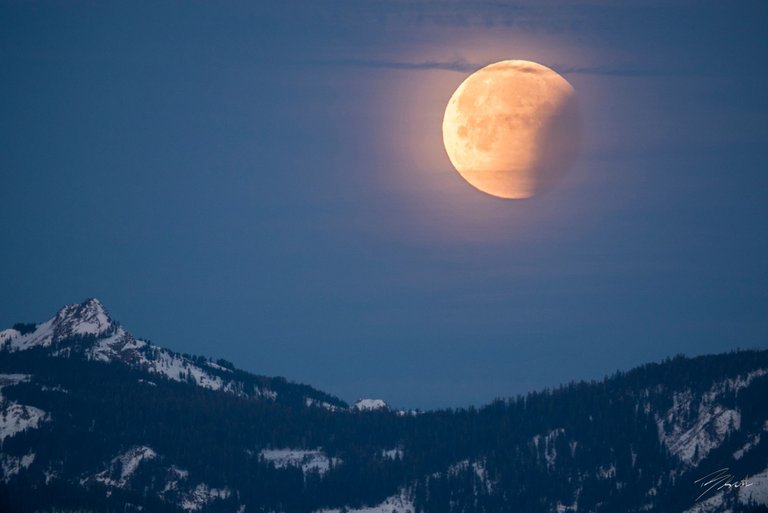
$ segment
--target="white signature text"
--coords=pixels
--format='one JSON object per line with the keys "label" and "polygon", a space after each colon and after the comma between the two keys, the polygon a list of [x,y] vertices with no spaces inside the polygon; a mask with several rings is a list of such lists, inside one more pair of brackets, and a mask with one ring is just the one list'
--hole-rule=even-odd
{"label": "white signature text", "polygon": [[734,476],[729,473],[729,468],[722,468],[703,477],[693,482],[696,483],[701,483],[700,486],[705,490],[695,499],[697,501],[711,491],[716,492],[724,488],[729,490],[743,488],[754,485],[754,483],[748,481],[746,477],[739,481],[734,482]]}

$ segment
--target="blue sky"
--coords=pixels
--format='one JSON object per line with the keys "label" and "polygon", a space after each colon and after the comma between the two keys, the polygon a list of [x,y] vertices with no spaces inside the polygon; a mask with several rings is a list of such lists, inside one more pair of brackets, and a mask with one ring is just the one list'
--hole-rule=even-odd
{"label": "blue sky", "polygon": [[[567,2],[402,2],[173,2],[147,3],[3,2],[0,7],[0,228],[4,240],[0,270],[0,325],[48,319],[61,305],[97,296],[133,334],[179,351],[227,358],[247,370],[308,383],[347,399],[379,397],[401,407],[463,406],[578,379],[590,379],[681,352],[689,355],[768,346],[768,184],[767,7],[765,3]],[[504,201],[479,193],[452,170],[439,135],[443,111],[452,92],[472,70],[502,59],[536,60],[563,74],[577,91],[584,121],[584,151],[561,186],[528,200]]]}

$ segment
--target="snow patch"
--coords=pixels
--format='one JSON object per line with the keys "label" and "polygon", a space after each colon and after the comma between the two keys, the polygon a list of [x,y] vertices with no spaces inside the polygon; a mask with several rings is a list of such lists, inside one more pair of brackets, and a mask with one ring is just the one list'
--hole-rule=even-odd
{"label": "snow patch", "polygon": [[473,462],[472,467],[481,484],[485,486],[485,492],[490,496],[493,492],[494,486],[494,482],[492,482],[488,476],[487,467],[486,469],[485,461],[479,462],[475,461],[477,462]]}
{"label": "snow patch", "polygon": [[41,423],[51,419],[48,413],[36,407],[29,405],[25,405],[3,398],[2,391],[3,387],[13,386],[30,380],[31,376],[24,374],[0,374],[0,446],[6,438],[10,438],[28,429],[35,429],[39,427]]}
{"label": "snow patch", "polygon": [[165,478],[165,486],[160,495],[164,495],[170,492],[176,492],[179,488],[179,483],[187,479],[189,475],[188,471],[177,467],[174,465],[169,468]]}
{"label": "snow patch", "polygon": [[48,413],[36,407],[8,401],[1,403],[0,410],[0,445],[6,438],[10,438],[28,429],[37,429],[41,423],[50,419]]}
{"label": "snow patch", "polygon": [[[478,479],[480,484],[484,488],[483,493],[491,494],[493,491],[495,483],[489,478],[485,460],[471,462],[467,458],[451,465],[447,468],[446,473],[449,476],[455,476],[464,471],[471,468]],[[439,472],[432,474],[432,477],[439,478],[441,474]],[[480,493],[476,486],[474,490],[476,494]]]}
{"label": "snow patch", "polygon": [[600,466],[597,471],[597,477],[600,479],[611,479],[616,477],[616,466],[612,463],[608,467]]}
{"label": "snow patch", "polygon": [[[722,493],[696,503],[692,507],[682,513],[710,513],[721,512],[721,508],[723,507],[723,495]],[[721,513],[731,513],[732,510],[729,509]]]}
{"label": "snow patch", "polygon": [[59,477],[57,472],[54,471],[49,468],[49,469],[44,472],[45,482],[46,485],[50,483],[50,482]]}
{"label": "snow patch", "polygon": [[229,498],[232,492],[227,488],[213,488],[203,483],[197,485],[196,488],[186,493],[179,504],[181,508],[187,511],[198,511],[200,510],[215,500],[220,500]]}
{"label": "snow patch", "polygon": [[37,325],[35,331],[23,335],[19,332],[15,330],[7,330],[3,333],[7,333],[3,349],[7,349],[10,351],[18,351],[25,350],[40,346],[45,347],[50,346],[53,341],[55,317],[47,322]]}
{"label": "snow patch", "polygon": [[136,446],[126,451],[112,459],[109,468],[94,476],[94,480],[109,486],[122,488],[126,485],[142,462],[156,458],[157,456],[156,452],[147,446]]}
{"label": "snow patch", "polygon": [[21,457],[3,456],[0,462],[0,466],[2,469],[2,481],[8,483],[13,476],[18,474],[23,470],[28,469],[35,459],[35,453],[31,453],[31,452]]}
{"label": "snow patch", "polygon": [[7,329],[0,331],[0,346],[1,346],[12,339],[19,337],[21,334],[18,330],[12,329]]}
{"label": "snow patch", "polygon": [[560,513],[565,513],[576,512],[578,508],[576,501],[570,505],[563,504],[559,501],[554,505],[553,511]]}
{"label": "snow patch", "polygon": [[402,448],[393,448],[395,449],[384,450],[383,449],[381,453],[383,458],[386,459],[393,460],[402,459],[404,454]]}
{"label": "snow patch", "polygon": [[[446,473],[449,476],[455,476],[469,467],[470,462],[467,458],[451,465],[447,468]],[[434,477],[440,477],[440,472],[433,474]]]}
{"label": "snow patch", "polygon": [[750,440],[739,449],[733,453],[734,459],[738,460],[742,458],[744,454],[753,448],[760,443],[761,437],[760,433],[757,433],[750,438]]}
{"label": "snow patch", "polygon": [[753,484],[739,489],[738,494],[739,501],[744,504],[748,504],[752,501],[759,505],[768,505],[768,468],[755,475],[747,477],[746,481]]}
{"label": "snow patch", "polygon": [[564,433],[564,428],[557,428],[559,429],[552,430],[545,435],[535,435],[532,440],[537,452],[537,459],[540,451],[540,444],[542,447],[543,455],[548,468],[553,468],[556,462],[557,454],[555,443],[557,437]]}
{"label": "snow patch", "polygon": [[362,399],[357,401],[353,407],[353,409],[360,411],[371,411],[385,409],[390,409],[386,402],[380,399]]}
{"label": "snow patch", "polygon": [[344,511],[348,513],[415,513],[415,507],[411,499],[402,491],[400,494],[391,496],[378,505],[372,506],[366,506],[359,508],[327,509],[316,510],[314,513],[340,513]]}
{"label": "snow patch", "polygon": [[97,341],[86,353],[89,359],[97,361],[108,362],[119,360],[128,363],[135,364],[144,363],[145,358],[139,350],[148,345],[146,342],[136,339],[125,330],[122,326],[117,326],[110,335]]}
{"label": "snow patch", "polygon": [[[748,476],[743,478],[748,484],[749,485],[737,488],[724,488],[716,492],[716,494],[698,502],[683,513],[728,513],[732,511],[730,509],[723,511],[726,496],[735,494],[739,502],[743,504],[747,504],[754,503],[759,506],[764,506],[768,505],[768,468],[760,473],[753,476]],[[742,478],[736,475],[732,482],[740,481]]]}
{"label": "snow patch", "polygon": [[666,420],[657,418],[657,424],[660,440],[672,454],[678,457],[682,462],[694,466],[704,459],[709,452],[719,446],[725,439],[729,433],[740,428],[741,416],[737,410],[726,409],[719,405],[700,407],[698,417],[692,425],[686,423],[680,418],[675,418],[674,414],[668,414]]}
{"label": "snow patch", "polygon": [[60,385],[57,385],[52,387],[44,385],[43,385],[39,387],[41,391],[52,392],[62,393],[65,394],[69,394],[70,392],[69,390],[65,388]]}
{"label": "snow patch", "polygon": [[27,382],[31,379],[31,375],[25,374],[0,374],[0,390],[4,387],[9,386],[13,386],[25,382]]}
{"label": "snow patch", "polygon": [[329,411],[334,412],[341,410],[339,407],[324,401],[320,401],[312,398],[307,397],[305,400],[305,406],[310,407],[317,407],[325,409]]}
{"label": "snow patch", "polygon": [[220,371],[227,372],[231,373],[233,371],[231,369],[223,366],[217,363],[210,361],[206,361],[206,366]]}
{"label": "snow patch", "polygon": [[328,472],[331,468],[342,463],[341,458],[330,458],[320,449],[313,450],[293,449],[266,449],[259,452],[259,456],[264,460],[272,463],[276,469],[281,469],[291,467],[295,467],[300,468],[305,475],[312,472],[315,472],[322,476]]}
{"label": "snow patch", "polygon": [[748,387],[754,379],[764,376],[768,373],[765,369],[758,369],[742,377],[730,378],[715,384],[696,401],[690,389],[673,394],[671,408],[662,416],[656,415],[659,440],[674,455],[689,466],[695,466],[700,462],[714,449],[720,446],[730,433],[741,428],[741,415],[739,411],[726,408],[717,402],[722,395]]}

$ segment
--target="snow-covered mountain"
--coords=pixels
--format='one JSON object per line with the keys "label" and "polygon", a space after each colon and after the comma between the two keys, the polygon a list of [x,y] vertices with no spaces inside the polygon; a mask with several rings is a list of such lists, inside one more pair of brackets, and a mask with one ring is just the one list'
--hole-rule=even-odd
{"label": "snow-covered mountain", "polygon": [[350,407],[338,399],[307,386],[249,374],[224,361],[178,354],[132,336],[94,299],[66,307],[41,324],[20,324],[0,332],[0,512],[87,511],[349,513],[516,513],[623,512],[748,513],[768,512],[768,351],[747,351],[687,359],[679,357],[591,383],[579,383],[475,408],[429,412],[407,412],[392,408],[382,399],[363,399]]}
{"label": "snow-covered mountain", "polygon": [[[179,354],[136,338],[119,323],[112,319],[104,306],[98,299],[92,298],[78,304],[64,306],[49,320],[36,325],[20,324],[0,332],[0,353],[38,350],[55,357],[83,358],[92,361],[120,363],[173,381],[191,383],[200,387],[251,398],[276,399],[278,392],[265,384],[260,384],[248,379],[226,362]],[[327,395],[309,395],[306,400],[320,404],[324,402],[334,407],[342,406],[339,400],[328,401]]]}

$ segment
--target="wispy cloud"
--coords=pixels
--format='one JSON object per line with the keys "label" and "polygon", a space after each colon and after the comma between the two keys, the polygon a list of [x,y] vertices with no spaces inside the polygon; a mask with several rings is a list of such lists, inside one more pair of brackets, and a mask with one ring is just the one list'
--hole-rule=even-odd
{"label": "wispy cloud", "polygon": [[[472,62],[461,59],[446,61],[433,60],[421,61],[407,61],[372,59],[333,59],[329,60],[315,60],[303,63],[313,65],[335,67],[394,69],[419,71],[430,70],[440,70],[464,73],[471,73],[491,63],[492,62]],[[689,75],[692,73],[681,70],[669,70],[612,66],[574,67],[551,65],[551,67],[559,73],[565,75],[625,76],[624,77]]]}
{"label": "wispy cloud", "polygon": [[560,74],[567,75],[594,75],[601,76],[642,77],[691,75],[692,73],[681,69],[673,70],[653,69],[637,67],[636,68],[628,67],[615,67],[607,66],[585,67],[565,67],[554,67]]}
{"label": "wispy cloud", "polygon": [[445,61],[416,61],[412,62],[404,61],[360,59],[334,59],[330,60],[317,60],[306,63],[323,66],[395,69],[410,70],[442,70],[460,72],[473,72],[487,64],[471,63],[463,60]]}

